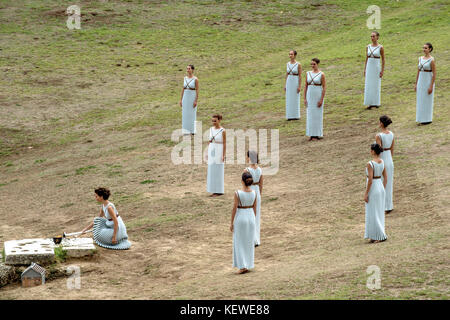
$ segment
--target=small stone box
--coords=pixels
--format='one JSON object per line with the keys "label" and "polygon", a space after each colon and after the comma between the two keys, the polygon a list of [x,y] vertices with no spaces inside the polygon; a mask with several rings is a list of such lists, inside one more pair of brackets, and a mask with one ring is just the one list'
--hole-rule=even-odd
{"label": "small stone box", "polygon": [[46,273],[45,269],[35,263],[32,263],[21,275],[22,288],[23,287],[32,287],[37,286],[43,284],[45,284],[45,273]]}

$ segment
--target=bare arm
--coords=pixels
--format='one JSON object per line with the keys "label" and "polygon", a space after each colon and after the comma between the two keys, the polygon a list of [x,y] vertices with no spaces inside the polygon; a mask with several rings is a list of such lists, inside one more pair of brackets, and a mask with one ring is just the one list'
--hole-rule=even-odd
{"label": "bare arm", "polygon": [[[93,228],[94,222],[92,222],[84,228],[81,232],[84,233],[84,232]],[[100,212],[99,217],[103,217],[104,215],[104,213],[102,209],[100,209]]]}
{"label": "bare arm", "polygon": [[301,80],[302,68],[300,64],[298,64],[298,93],[300,93],[301,89]]}
{"label": "bare arm", "polygon": [[233,232],[234,228],[234,221],[237,209],[238,201],[237,195],[235,191],[234,198],[234,202],[232,212],[231,218],[231,222],[230,231]]}
{"label": "bare arm", "polygon": [[263,175],[260,176],[259,185],[260,195],[262,195],[263,183]]}
{"label": "bare arm", "polygon": [[255,195],[255,200],[253,204],[253,209],[255,217],[256,217],[257,213],[256,212],[256,207],[257,203],[256,198],[256,193]]}
{"label": "bare arm", "polygon": [[222,158],[222,162],[225,162],[226,156],[226,132],[224,129],[222,133],[223,141],[223,149]]}
{"label": "bare arm", "polygon": [[308,88],[307,75],[305,78],[305,84],[304,95],[304,99],[305,107],[309,107],[307,105],[307,92]]}
{"label": "bare arm", "polygon": [[368,59],[367,52],[367,48],[366,46],[364,54],[366,58],[365,61],[364,74],[364,78],[366,75],[366,68]]}
{"label": "bare arm", "polygon": [[[417,91],[417,84],[420,72],[419,68],[418,70],[417,68],[417,72],[415,84],[415,91]],[[420,59],[419,57],[419,61],[420,63]]]}
{"label": "bare arm", "polygon": [[387,174],[385,168],[384,168],[382,173],[383,177],[383,183],[385,189],[386,187],[387,181],[388,177],[387,179]]}
{"label": "bare arm", "polygon": [[110,205],[108,208],[108,212],[110,216],[113,221],[114,225],[114,229],[112,238],[112,242],[113,244],[117,243],[116,238],[117,233],[118,229],[118,224],[117,217],[112,207]]}
{"label": "bare arm", "polygon": [[365,198],[364,199],[367,204],[369,200],[368,195],[370,191],[373,179],[373,170],[369,163],[367,164],[368,174],[368,180],[365,194]]}
{"label": "bare arm", "polygon": [[320,108],[323,104],[323,102],[326,90],[326,81],[324,73],[322,73],[322,80],[321,78],[322,86],[322,93],[320,101],[319,100],[320,106],[319,106]]}
{"label": "bare arm", "polygon": [[286,84],[288,76],[288,72],[286,70],[285,79],[284,91],[286,91]]}
{"label": "bare arm", "polygon": [[182,105],[182,101],[184,93],[185,87],[184,89],[184,85],[181,92],[180,102],[179,103],[181,107]]}
{"label": "bare arm", "polygon": [[395,138],[394,138],[391,145],[391,154],[393,158],[394,152],[394,144]]}
{"label": "bare arm", "polygon": [[380,73],[380,79],[383,75],[384,73],[385,63],[385,58],[384,49],[383,45],[380,49],[380,53],[382,60],[382,69]]}
{"label": "bare arm", "polygon": [[436,67],[434,59],[432,59],[431,63],[432,73],[432,75],[433,73],[432,78],[428,92],[430,94],[431,94],[433,90],[433,86],[435,82],[436,76]]}
{"label": "bare arm", "polygon": [[197,105],[197,103],[199,92],[199,82],[197,78],[196,78],[195,82],[196,90],[196,95],[193,106],[194,106],[194,109]]}

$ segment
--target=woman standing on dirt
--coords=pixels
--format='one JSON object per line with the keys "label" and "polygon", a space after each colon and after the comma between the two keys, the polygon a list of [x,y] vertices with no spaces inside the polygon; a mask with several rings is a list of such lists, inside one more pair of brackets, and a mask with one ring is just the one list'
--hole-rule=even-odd
{"label": "woman standing on dirt", "polygon": [[381,146],[383,150],[381,154],[381,158],[384,163],[388,181],[387,182],[385,192],[385,210],[386,214],[390,213],[393,209],[393,184],[394,166],[393,162],[394,146],[394,134],[386,128],[393,122],[388,116],[384,115],[379,118],[380,120],[379,127],[381,128],[381,132],[376,135],[376,142]]}
{"label": "woman standing on dirt", "polygon": [[[365,77],[364,105],[368,106],[367,109],[374,107],[378,108],[380,106],[381,84],[381,79],[383,75],[384,71],[385,64],[384,47],[378,43],[379,34],[376,30],[371,33],[371,38],[372,44],[366,47],[366,55],[364,75]],[[380,67],[380,57],[382,62]]]}
{"label": "woman standing on dirt", "polygon": [[431,43],[426,43],[423,47],[424,56],[420,57],[416,79],[415,92],[416,90],[416,121],[423,125],[432,123],[433,112],[434,92],[436,73],[436,67],[434,59],[430,54],[433,50],[433,47]]}
{"label": "woman standing on dirt", "polygon": [[257,151],[247,151],[247,162],[250,163],[250,166],[246,168],[244,172],[247,172],[251,174],[253,181],[252,185],[250,186],[252,190],[254,190],[256,194],[256,209],[255,230],[255,247],[260,246],[260,227],[261,205],[261,197],[263,185],[263,180],[262,169],[258,166],[259,160]]}
{"label": "woman standing on dirt", "polygon": [[244,172],[242,175],[242,190],[236,190],[234,197],[234,202],[231,219],[230,231],[233,232],[233,267],[239,268],[239,274],[246,273],[250,269],[254,268],[254,252],[256,203],[256,192],[250,188],[254,180],[249,172]]}
{"label": "woman standing on dirt", "polygon": [[95,197],[98,202],[102,204],[99,217],[95,217],[93,222],[83,229],[82,233],[89,229],[93,228],[93,238],[97,245],[105,248],[122,250],[131,248],[131,244],[128,240],[127,230],[124,223],[113,203],[109,202],[108,199],[110,195],[110,191],[105,188],[97,188],[95,191]]}
{"label": "woman standing on dirt", "polygon": [[199,86],[198,78],[193,75],[194,71],[194,65],[191,64],[187,66],[187,76],[184,77],[184,83],[183,88],[181,94],[180,106],[182,107],[182,128],[184,134],[189,134],[194,135],[196,131],[195,125],[197,109],[197,105]]}
{"label": "woman standing on dirt", "polygon": [[285,77],[285,85],[284,89],[286,98],[286,120],[296,120],[300,119],[300,101],[301,79],[301,74],[302,70],[301,66],[295,59],[297,55],[297,51],[291,50],[289,53],[290,60],[287,64],[287,71]]}
{"label": "woman standing on dirt", "polygon": [[[375,143],[371,145],[371,153],[373,160],[368,162],[366,167],[367,183],[365,195],[364,199],[365,203],[365,232],[364,239],[370,239],[370,243],[374,243],[384,241],[388,238],[385,233],[385,188],[387,181],[387,176],[383,160],[379,157],[382,150],[381,146]],[[383,176],[383,180],[381,180],[381,176]]]}
{"label": "woman standing on dirt", "polygon": [[320,61],[318,58],[312,58],[311,63],[312,71],[307,72],[307,75],[305,80],[304,101],[307,110],[306,129],[306,135],[310,137],[310,141],[314,139],[314,138],[318,140],[323,137],[323,105],[326,88],[325,74],[318,68]]}
{"label": "woman standing on dirt", "polygon": [[224,194],[224,166],[226,150],[226,131],[220,124],[222,117],[220,114],[214,114],[212,118],[213,127],[210,128],[209,135],[208,155],[207,188],[207,192],[212,193],[211,197],[219,196]]}

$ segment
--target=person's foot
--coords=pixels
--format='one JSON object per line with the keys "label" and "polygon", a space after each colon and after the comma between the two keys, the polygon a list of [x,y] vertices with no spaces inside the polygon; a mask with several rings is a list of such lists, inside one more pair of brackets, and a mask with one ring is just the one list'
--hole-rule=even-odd
{"label": "person's foot", "polygon": [[425,125],[433,123],[431,122],[423,122],[419,124],[424,125]]}
{"label": "person's foot", "polygon": [[372,107],[373,106],[368,106],[367,105],[366,110],[370,110]]}
{"label": "person's foot", "polygon": [[392,210],[387,210],[386,209],[385,214],[388,214],[392,212]]}
{"label": "person's foot", "polygon": [[249,271],[247,270],[249,269],[244,268],[242,270],[241,268],[238,272],[238,274],[243,274]]}
{"label": "person's foot", "polygon": [[259,244],[255,244],[255,246],[254,244],[255,248],[259,246]]}
{"label": "person's foot", "polygon": [[313,139],[313,137],[310,137],[308,141],[312,141]]}

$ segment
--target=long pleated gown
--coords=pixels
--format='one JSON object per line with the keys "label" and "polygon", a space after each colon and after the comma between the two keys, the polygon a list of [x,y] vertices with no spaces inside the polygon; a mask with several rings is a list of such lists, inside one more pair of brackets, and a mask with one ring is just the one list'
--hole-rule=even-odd
{"label": "long pleated gown", "polygon": [[[102,203],[102,209],[106,218],[98,217],[94,218],[93,235],[93,239],[97,245],[106,248],[111,249],[122,250],[131,248],[131,243],[129,242],[126,227],[123,221],[113,203],[109,202],[105,207]],[[117,244],[112,244],[112,238],[114,231],[114,223],[111,219],[108,209],[111,205],[117,217],[118,223],[118,230],[116,236]]]}
{"label": "long pleated gown", "polygon": [[432,58],[425,60],[422,56],[419,59],[419,76],[417,84],[416,99],[416,122],[424,123],[427,122],[432,122],[433,115],[434,89],[434,83],[433,86],[433,90],[431,94],[428,94],[428,89],[431,83],[433,75],[431,65]]}
{"label": "long pleated gown", "polygon": [[224,194],[224,162],[222,161],[223,149],[223,132],[224,128],[217,129],[211,126],[209,134],[209,140],[213,140],[208,147],[208,159],[207,182],[207,192],[211,193],[215,193]]}
{"label": "long pleated gown", "polygon": [[[254,256],[255,224],[255,214],[253,208],[238,208],[233,223],[234,228],[233,233],[233,266],[242,269],[244,268],[249,269],[254,268]],[[238,200],[238,206],[252,206],[256,198],[256,193],[253,189],[251,192],[246,192],[241,190],[237,190],[239,202]]]}
{"label": "long pleated gown", "polygon": [[262,174],[262,170],[259,166],[255,169],[248,167],[247,170],[252,176],[254,184],[250,187],[254,190],[256,194],[256,202],[257,200],[256,207],[255,228],[255,243],[256,245],[260,245],[261,241],[260,240],[260,229],[261,207],[261,198],[259,182]]}
{"label": "long pleated gown", "polygon": [[297,93],[297,89],[299,86],[299,82],[298,84],[299,78],[298,63],[292,64],[289,61],[287,64],[287,72],[288,76],[286,80],[286,119],[300,119],[300,93]]}
{"label": "long pleated gown", "polygon": [[308,87],[306,96],[307,102],[307,107],[306,132],[306,136],[312,136],[323,137],[323,116],[324,102],[320,108],[317,105],[321,98],[323,90],[321,78],[322,78],[322,73],[320,72],[315,73],[310,70],[307,74],[307,79]]}
{"label": "long pleated gown", "polygon": [[385,211],[393,210],[393,187],[394,167],[393,160],[390,148],[394,139],[394,135],[391,131],[389,134],[379,133],[379,136],[382,142],[382,146],[384,150],[380,155],[382,160],[383,160],[387,176],[387,182],[385,192]]}
{"label": "long pleated gown", "polygon": [[[385,191],[381,177],[384,168],[384,162],[378,163],[370,160],[370,164],[374,171],[374,177],[380,177],[372,180],[372,184],[368,196],[368,203],[365,202],[365,233],[364,238],[374,240],[385,240],[387,237],[385,231]],[[366,169],[366,175],[368,175],[367,167]],[[366,184],[368,181],[367,177]]]}
{"label": "long pleated gown", "polygon": [[380,54],[381,46],[379,45],[375,47],[371,45],[367,45],[367,53],[368,59],[367,59],[365,80],[364,101],[364,105],[369,106],[380,106],[381,84],[381,79],[379,75],[381,71],[381,52]]}
{"label": "long pleated gown", "polygon": [[196,132],[195,123],[196,119],[197,107],[194,107],[194,103],[196,95],[195,77],[189,78],[186,75],[184,78],[184,90],[182,100],[182,125],[183,133],[190,134],[195,134]]}

